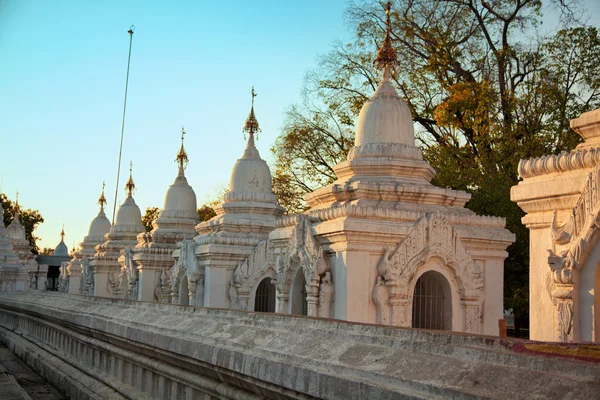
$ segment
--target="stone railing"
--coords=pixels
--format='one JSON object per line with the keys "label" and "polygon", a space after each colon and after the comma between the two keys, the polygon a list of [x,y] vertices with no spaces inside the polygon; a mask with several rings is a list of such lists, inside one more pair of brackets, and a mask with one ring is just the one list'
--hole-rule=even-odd
{"label": "stone railing", "polygon": [[557,155],[552,155],[520,160],[518,167],[518,172],[521,178],[529,178],[553,173],[566,172],[583,168],[591,168],[597,165],[600,161],[600,148],[590,148],[586,149],[576,149],[570,152],[562,152]]}
{"label": "stone railing", "polygon": [[183,399],[254,399],[265,398],[288,399],[350,399],[510,398],[519,399],[542,398],[597,398],[600,375],[600,347],[591,343],[584,346],[547,344],[489,337],[351,323],[342,321],[180,306],[101,298],[90,298],[56,293],[14,292],[0,294],[0,340],[32,367],[71,398],[84,399],[156,398]]}

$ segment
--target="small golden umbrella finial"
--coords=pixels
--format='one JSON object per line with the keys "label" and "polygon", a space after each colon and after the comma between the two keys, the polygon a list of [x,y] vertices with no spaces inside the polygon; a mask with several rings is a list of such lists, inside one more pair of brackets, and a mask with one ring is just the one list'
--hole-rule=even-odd
{"label": "small golden umbrella finial", "polygon": [[65,232],[64,231],[64,222],[62,225],[62,229],[60,234],[61,238],[61,241],[64,241]]}
{"label": "small golden umbrella finial", "polygon": [[[248,144],[254,145],[254,134],[256,133],[258,141],[258,134],[260,131],[259,124],[255,116],[254,111],[254,99],[257,95],[254,89],[254,86],[252,86],[251,94],[252,98],[251,108],[250,113],[246,120],[244,125],[243,132],[249,134]],[[245,140],[245,133],[244,138]]]}
{"label": "small golden umbrella finial", "polygon": [[183,171],[189,162],[189,160],[186,152],[184,148],[184,136],[186,133],[183,126],[182,125],[181,138],[181,146],[175,160],[179,165],[179,174],[183,174]]}
{"label": "small golden umbrella finial", "polygon": [[13,210],[15,217],[17,216],[20,211],[20,206],[19,208],[18,199],[19,193],[17,190],[16,195],[16,199],[15,204],[13,208]]}
{"label": "small golden umbrella finial", "polygon": [[132,193],[135,188],[135,185],[132,176],[132,163],[130,160],[130,175],[129,179],[126,184],[125,187],[128,194],[128,196],[132,196]]}
{"label": "small golden umbrella finial", "polygon": [[391,22],[390,18],[391,10],[391,2],[388,2],[385,8],[386,16],[386,34],[383,42],[377,53],[374,63],[377,69],[384,71],[384,79],[389,79],[389,75],[393,69],[398,66],[398,62],[396,53],[392,45],[391,38]]}
{"label": "small golden umbrella finial", "polygon": [[105,182],[103,181],[102,187],[102,191],[101,195],[98,200],[98,205],[99,203],[101,205],[101,209],[103,209],[104,205],[107,204],[107,203],[104,192],[105,186]]}

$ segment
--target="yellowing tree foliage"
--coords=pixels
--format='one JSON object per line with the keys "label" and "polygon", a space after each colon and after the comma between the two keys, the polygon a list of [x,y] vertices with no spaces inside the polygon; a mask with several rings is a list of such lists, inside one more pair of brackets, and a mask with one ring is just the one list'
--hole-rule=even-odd
{"label": "yellowing tree foliage", "polygon": [[[398,55],[399,66],[392,77],[398,92],[407,102],[412,112],[417,141],[426,159],[437,171],[434,185],[469,191],[473,196],[466,206],[479,214],[502,216],[507,219],[507,228],[516,233],[517,242],[509,248],[509,257],[505,265],[505,308],[514,307],[517,314],[526,312],[526,297],[528,281],[528,232],[521,223],[522,211],[509,199],[510,187],[518,182],[517,166],[520,159],[572,149],[580,139],[569,128],[569,120],[583,112],[600,107],[600,39],[596,28],[577,23],[577,2],[555,2],[556,10],[564,17],[554,33],[543,37],[540,27],[542,22],[542,0],[406,0],[393,2],[391,16],[393,45]],[[345,159],[354,139],[354,123],[362,105],[377,87],[380,77],[373,67],[373,60],[385,34],[385,16],[382,2],[369,0],[351,3],[346,11],[346,19],[353,29],[355,35],[349,44],[338,43],[307,75],[302,101],[288,110],[283,131],[272,149],[275,158],[274,188],[283,206],[290,212],[302,211],[306,206],[301,196],[335,180],[332,166]]]}

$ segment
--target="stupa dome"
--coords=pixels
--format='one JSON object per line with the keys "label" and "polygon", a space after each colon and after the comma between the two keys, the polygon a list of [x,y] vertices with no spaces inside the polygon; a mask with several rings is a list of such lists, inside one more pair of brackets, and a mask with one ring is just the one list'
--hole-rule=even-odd
{"label": "stupa dome", "polygon": [[68,256],[68,249],[64,241],[61,241],[57,246],[54,251],[53,255],[58,256]]}
{"label": "stupa dome", "polygon": [[100,204],[100,210],[98,214],[92,221],[89,228],[88,236],[103,236],[110,231],[111,224],[104,212],[104,206],[107,202],[104,193],[104,189],[105,185],[103,181],[102,193],[98,200],[98,204]]}
{"label": "stupa dome", "polygon": [[10,225],[6,229],[7,235],[10,239],[21,240],[26,239],[26,235],[24,226],[19,222],[19,216],[18,212],[16,212],[13,220]]}
{"label": "stupa dome", "polygon": [[135,188],[135,185],[132,176],[132,166],[130,162],[130,177],[126,184],[127,197],[117,212],[116,221],[115,226],[123,226],[128,225],[133,226],[137,225],[141,228],[140,231],[144,231],[141,221],[141,212],[138,206],[135,202],[132,195]]}
{"label": "stupa dome", "polygon": [[188,183],[184,175],[178,175],[173,184],[169,188],[165,196],[164,206],[163,210],[183,210],[195,212],[197,211],[197,201],[195,193],[191,186]]}
{"label": "stupa dome", "polygon": [[185,132],[182,126],[181,146],[175,160],[179,166],[179,172],[174,182],[166,192],[163,210],[168,211],[188,211],[194,214],[197,212],[197,199],[195,193],[192,188],[188,183],[184,173],[184,169],[188,162],[188,157],[183,144]]}
{"label": "stupa dome", "polygon": [[390,3],[386,8],[386,35],[374,61],[377,68],[383,71],[383,78],[373,96],[363,105],[357,122],[355,142],[355,146],[359,146],[378,143],[389,143],[415,146],[414,130],[411,111],[406,102],[399,97],[390,80],[394,68],[398,66],[397,56],[392,44],[390,29]]}
{"label": "stupa dome", "polygon": [[254,98],[256,95],[252,87],[252,105],[250,113],[245,123],[243,131],[248,133],[249,137],[247,145],[242,158],[238,159],[233,168],[230,179],[229,192],[264,193],[272,193],[272,178],[268,167],[265,161],[261,159],[258,151],[255,146],[254,135],[260,132],[259,125],[254,113]]}
{"label": "stupa dome", "polygon": [[111,224],[105,214],[103,209],[101,209],[96,217],[92,221],[89,228],[88,236],[103,236],[110,231]]}
{"label": "stupa dome", "polygon": [[272,178],[268,167],[265,161],[260,158],[258,151],[255,147],[252,139],[248,144],[242,158],[238,159],[233,168],[231,175],[229,189],[230,192],[259,192],[272,193]]}
{"label": "stupa dome", "polygon": [[64,242],[64,235],[65,237],[64,228],[64,224],[63,227],[60,236],[61,234],[61,240],[59,244],[56,247],[53,254],[55,256],[68,256],[68,249],[65,243]]}
{"label": "stupa dome", "polygon": [[384,76],[384,78],[371,98],[363,105],[358,118],[356,130],[355,146],[359,146],[372,143],[397,143],[411,146],[415,146],[414,130],[411,111],[406,102],[399,97],[395,89],[389,80],[389,76]]}
{"label": "stupa dome", "polygon": [[141,224],[141,212],[139,208],[130,194],[120,207],[117,213],[116,220],[116,225],[137,225]]}

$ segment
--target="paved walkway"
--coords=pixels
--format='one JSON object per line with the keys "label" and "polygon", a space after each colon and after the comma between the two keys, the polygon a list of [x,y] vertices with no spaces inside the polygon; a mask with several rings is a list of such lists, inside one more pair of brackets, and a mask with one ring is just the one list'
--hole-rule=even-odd
{"label": "paved walkway", "polygon": [[62,395],[44,379],[38,375],[29,367],[9,350],[4,345],[0,344],[0,398],[3,400],[61,400],[66,398]]}

